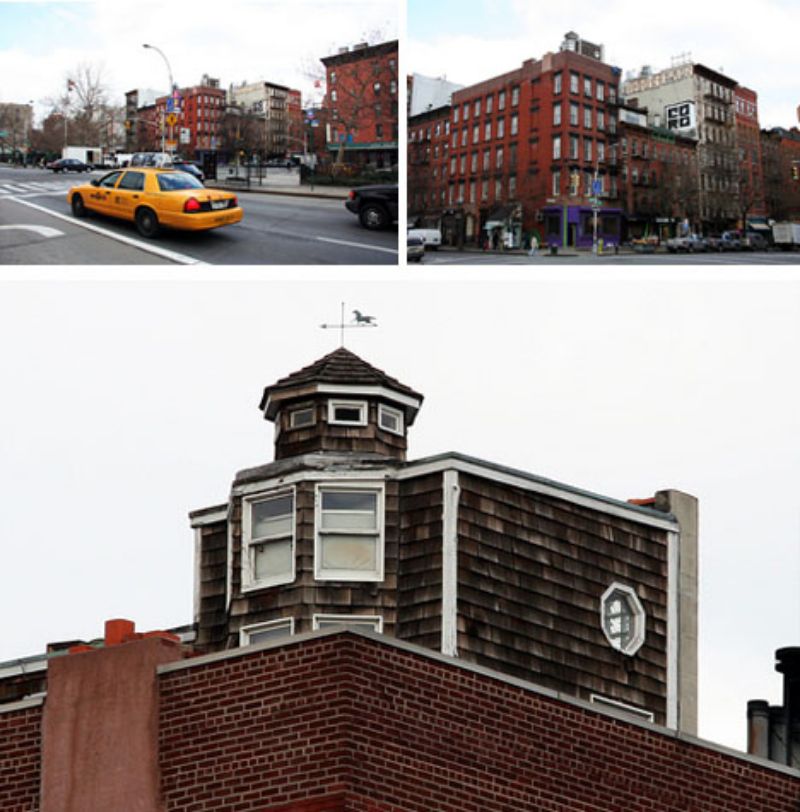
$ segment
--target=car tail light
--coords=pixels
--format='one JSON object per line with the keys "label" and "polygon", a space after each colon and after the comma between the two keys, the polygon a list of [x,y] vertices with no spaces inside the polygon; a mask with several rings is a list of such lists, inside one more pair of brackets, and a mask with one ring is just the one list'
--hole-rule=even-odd
{"label": "car tail light", "polygon": [[235,196],[230,200],[229,207],[233,208],[238,206],[238,200]]}
{"label": "car tail light", "polygon": [[201,205],[196,198],[192,197],[187,200],[184,206],[184,212],[196,212],[201,210]]}

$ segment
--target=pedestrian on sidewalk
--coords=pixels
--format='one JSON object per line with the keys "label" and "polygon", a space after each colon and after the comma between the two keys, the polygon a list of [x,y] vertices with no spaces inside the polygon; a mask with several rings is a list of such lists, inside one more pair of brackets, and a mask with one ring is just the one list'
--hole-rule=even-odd
{"label": "pedestrian on sidewalk", "polygon": [[533,257],[538,255],[539,244],[537,235],[535,233],[531,235],[530,241],[529,256]]}

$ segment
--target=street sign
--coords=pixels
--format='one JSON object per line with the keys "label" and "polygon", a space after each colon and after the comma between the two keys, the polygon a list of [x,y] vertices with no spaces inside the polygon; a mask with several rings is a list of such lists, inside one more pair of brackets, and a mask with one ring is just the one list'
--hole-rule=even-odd
{"label": "street sign", "polygon": [[592,194],[596,196],[602,193],[602,181],[598,179],[592,181]]}
{"label": "street sign", "polygon": [[177,122],[177,115],[172,112],[167,115],[167,122],[170,126],[174,126]]}
{"label": "street sign", "polygon": [[166,101],[166,109],[168,113],[172,113],[174,111],[175,107],[175,100],[172,98],[168,98]]}
{"label": "street sign", "polygon": [[180,133],[180,142],[185,145],[190,143],[191,139],[191,132],[190,128],[181,128]]}
{"label": "street sign", "polygon": [[170,151],[175,151],[177,147],[178,143],[176,140],[171,140],[169,139],[165,141],[165,148]]}

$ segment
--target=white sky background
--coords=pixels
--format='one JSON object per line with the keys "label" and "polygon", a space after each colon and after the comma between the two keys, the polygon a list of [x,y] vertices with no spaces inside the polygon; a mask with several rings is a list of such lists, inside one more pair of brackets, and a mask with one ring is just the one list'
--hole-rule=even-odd
{"label": "white sky background", "polygon": [[[14,42],[0,48],[0,102],[37,102],[35,110],[37,122],[48,109],[38,102],[64,92],[68,73],[82,62],[105,66],[103,74],[114,102],[123,105],[125,92],[137,88],[168,89],[168,74],[163,60],[156,52],[142,48],[143,43],[155,44],[167,55],[176,84],[183,87],[199,84],[203,73],[219,79],[223,88],[246,81],[267,80],[301,90],[304,102],[311,97],[320,99],[322,91],[315,89],[305,70],[310,62],[325,75],[319,58],[338,52],[339,47],[373,39],[374,32],[380,32],[384,39],[395,39],[398,32],[397,0],[223,0],[170,0],[100,0],[96,2],[26,3],[32,10],[48,7],[61,24],[51,29],[38,25],[15,27]],[[13,4],[0,1],[0,30]]]}
{"label": "white sky background", "polygon": [[336,348],[338,335],[316,325],[338,321],[340,300],[380,318],[380,329],[347,332],[348,347],[427,396],[410,436],[410,459],[453,449],[620,499],[648,496],[669,486],[700,497],[701,735],[743,749],[746,700],[759,697],[780,703],[781,682],[773,667],[774,648],[800,644],[800,389],[796,378],[800,343],[800,276],[784,272],[737,281],[675,270],[674,281],[636,281],[644,271],[597,277],[561,270],[560,280],[527,281],[496,271],[492,281],[477,281],[464,270],[435,280],[374,281],[375,268],[348,283],[317,273],[306,282],[186,281],[0,283],[0,426],[1,661],[41,652],[48,641],[100,636],[105,618],[129,617],[145,630],[192,622],[192,540],[187,511],[224,502],[235,471],[272,460],[272,428],[256,409],[264,386]]}
{"label": "white sky background", "polygon": [[759,93],[761,127],[798,126],[796,109],[800,102],[799,63],[797,33],[800,28],[800,3],[795,0],[760,0],[755,4],[747,0],[671,0],[667,3],[641,3],[634,0],[609,0],[600,4],[591,0],[561,0],[557,3],[527,0],[409,0],[408,71],[433,76],[446,75],[450,81],[468,85],[518,67],[527,58],[539,58],[548,51],[557,51],[566,32],[572,29],[587,40],[606,45],[606,61],[637,74],[643,65],[651,65],[655,71],[671,66],[671,57],[690,51],[694,60],[722,72]]}

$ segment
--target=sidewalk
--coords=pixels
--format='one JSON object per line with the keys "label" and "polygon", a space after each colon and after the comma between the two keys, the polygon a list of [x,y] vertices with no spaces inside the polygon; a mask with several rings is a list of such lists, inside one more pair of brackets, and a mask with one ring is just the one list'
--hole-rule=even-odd
{"label": "sidewalk", "polygon": [[205,182],[205,187],[224,190],[297,197],[304,197],[335,200],[346,200],[349,194],[349,187],[336,187],[305,185],[293,186],[266,183],[262,184],[252,184],[248,187],[245,182],[221,179],[219,180]]}
{"label": "sidewalk", "polygon": [[[500,256],[507,255],[528,256],[528,250],[519,248],[502,250],[485,250],[476,246],[464,246],[460,249],[455,247],[442,245],[437,249],[441,252],[456,253],[466,253],[486,255],[495,255]],[[566,248],[558,247],[557,254],[551,254],[548,246],[540,247],[536,255],[537,257],[557,259],[561,257],[593,256],[591,248],[586,249],[571,247]],[[599,256],[632,255],[638,253],[626,246],[620,247],[618,251],[605,249]]]}

